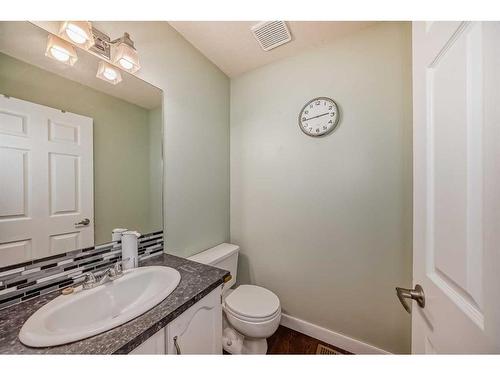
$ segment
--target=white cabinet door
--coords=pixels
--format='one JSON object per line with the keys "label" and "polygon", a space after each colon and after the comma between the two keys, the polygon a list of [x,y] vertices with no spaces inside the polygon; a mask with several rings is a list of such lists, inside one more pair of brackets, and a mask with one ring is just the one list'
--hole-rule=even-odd
{"label": "white cabinet door", "polygon": [[213,291],[191,307],[173,321],[167,327],[167,354],[222,354],[222,319],[221,294],[221,286]]}
{"label": "white cabinet door", "polygon": [[137,355],[164,354],[166,354],[165,331],[167,329],[163,328],[148,339],[128,354]]}
{"label": "white cabinet door", "polygon": [[[92,118],[58,110],[19,99],[0,96],[0,267],[25,261],[34,258],[39,258],[79,248],[93,246],[94,242],[93,217],[93,122]],[[88,218],[89,225],[74,224]]]}
{"label": "white cabinet door", "polygon": [[500,261],[499,245],[500,241],[500,105],[500,22],[413,22],[414,192],[414,225],[413,276],[415,284],[421,284],[425,294],[425,307],[413,303],[412,324],[412,353],[500,353],[500,275],[498,268]]}
{"label": "white cabinet door", "polygon": [[221,287],[218,287],[183,313],[163,329],[159,331],[128,354],[142,354],[146,355],[151,354],[222,354],[222,319],[221,294]]}

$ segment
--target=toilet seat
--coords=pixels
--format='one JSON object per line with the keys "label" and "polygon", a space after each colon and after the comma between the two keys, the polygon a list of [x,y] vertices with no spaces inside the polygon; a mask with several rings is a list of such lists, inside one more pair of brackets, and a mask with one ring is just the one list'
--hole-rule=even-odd
{"label": "toilet seat", "polygon": [[224,298],[224,307],[226,312],[241,320],[255,323],[268,321],[276,318],[281,312],[279,299],[274,293],[264,288],[253,285],[241,285]]}
{"label": "toilet seat", "polygon": [[281,312],[279,308],[272,316],[261,318],[257,318],[240,315],[231,310],[226,306],[224,306],[224,310],[226,314],[230,314],[231,316],[248,323],[264,323],[270,321],[274,319],[281,314]]}

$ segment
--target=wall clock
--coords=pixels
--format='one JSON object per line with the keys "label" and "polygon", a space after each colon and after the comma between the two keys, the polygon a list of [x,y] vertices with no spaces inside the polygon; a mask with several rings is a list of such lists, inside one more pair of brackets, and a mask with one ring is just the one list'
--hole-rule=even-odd
{"label": "wall clock", "polygon": [[324,136],[334,130],[338,124],[340,116],[337,104],[331,98],[325,97],[317,97],[306,103],[299,114],[299,128],[307,135],[314,137]]}

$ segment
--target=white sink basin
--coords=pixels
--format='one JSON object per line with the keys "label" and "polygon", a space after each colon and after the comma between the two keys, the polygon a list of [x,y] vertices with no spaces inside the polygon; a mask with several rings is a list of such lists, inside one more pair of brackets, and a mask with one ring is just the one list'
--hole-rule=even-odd
{"label": "white sink basin", "polygon": [[88,290],[81,290],[69,295],[63,295],[59,296],[36,311],[25,323],[19,332],[19,339],[23,344],[34,347],[43,347],[59,345],[76,341],[98,334],[113,328],[133,319],[150,309],[162,301],[176,288],[180,281],[180,275],[178,271],[170,267],[152,266],[125,271],[123,276],[116,280]]}

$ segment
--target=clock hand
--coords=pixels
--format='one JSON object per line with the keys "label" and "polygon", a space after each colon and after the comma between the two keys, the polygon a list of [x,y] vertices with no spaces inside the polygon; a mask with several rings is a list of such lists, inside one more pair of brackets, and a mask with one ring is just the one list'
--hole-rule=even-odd
{"label": "clock hand", "polygon": [[303,121],[308,121],[312,119],[324,116],[329,114],[328,112],[326,113],[312,117],[305,120]]}

